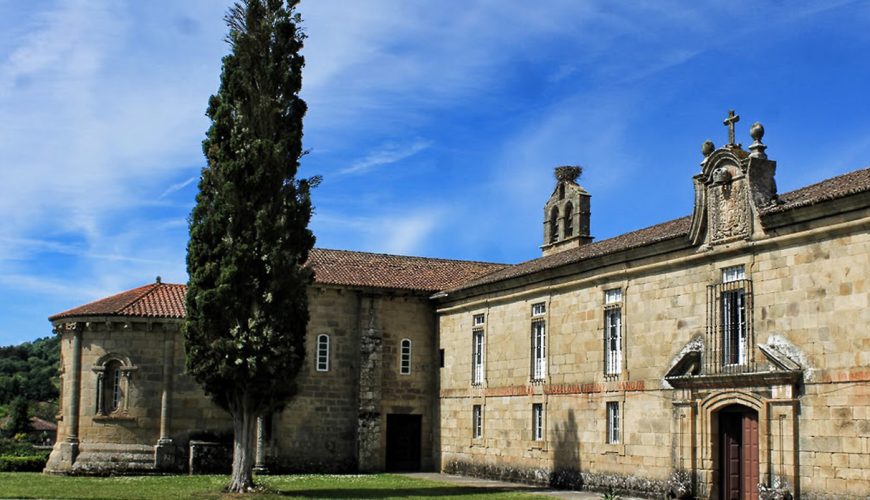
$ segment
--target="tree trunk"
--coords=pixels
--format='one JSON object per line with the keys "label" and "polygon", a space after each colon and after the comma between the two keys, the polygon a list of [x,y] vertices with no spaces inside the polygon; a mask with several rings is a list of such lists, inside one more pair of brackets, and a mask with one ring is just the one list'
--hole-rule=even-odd
{"label": "tree trunk", "polygon": [[233,417],[234,437],[233,460],[231,478],[228,488],[228,492],[239,493],[247,492],[254,488],[252,471],[256,452],[256,426],[257,418],[250,410],[246,404],[242,403],[230,411]]}

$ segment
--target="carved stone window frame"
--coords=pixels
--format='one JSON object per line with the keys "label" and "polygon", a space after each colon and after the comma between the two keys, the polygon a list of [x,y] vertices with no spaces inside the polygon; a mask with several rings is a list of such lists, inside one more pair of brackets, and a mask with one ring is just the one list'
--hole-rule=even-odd
{"label": "carved stone window frame", "polygon": [[[95,384],[95,419],[115,419],[122,420],[129,419],[129,406],[131,397],[131,377],[139,368],[132,363],[128,357],[117,353],[108,353],[99,358],[91,368],[96,377]],[[120,400],[116,408],[108,412],[106,401],[106,369],[114,363],[118,363],[120,373]]]}

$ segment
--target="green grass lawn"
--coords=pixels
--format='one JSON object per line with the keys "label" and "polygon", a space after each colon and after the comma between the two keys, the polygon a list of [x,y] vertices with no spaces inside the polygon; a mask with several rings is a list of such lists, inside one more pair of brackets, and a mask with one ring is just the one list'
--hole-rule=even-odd
{"label": "green grass lawn", "polygon": [[288,498],[358,498],[381,499],[405,498],[474,499],[542,499],[538,496],[490,489],[474,488],[388,474],[358,475],[298,475],[264,476],[258,478],[258,484],[263,487],[262,491],[247,495],[230,495],[221,492],[228,481],[228,476],[185,476],[75,477],[45,475],[38,473],[0,473],[0,498],[79,499],[128,499],[132,500],[209,499],[226,499],[241,498],[254,500]]}

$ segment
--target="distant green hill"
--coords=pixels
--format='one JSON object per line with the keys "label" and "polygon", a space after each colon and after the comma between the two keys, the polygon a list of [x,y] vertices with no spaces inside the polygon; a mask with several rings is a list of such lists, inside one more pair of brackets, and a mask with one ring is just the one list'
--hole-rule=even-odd
{"label": "distant green hill", "polygon": [[14,346],[0,347],[0,413],[5,414],[8,406],[16,396],[23,396],[31,408],[30,414],[53,420],[58,398],[59,337],[51,336]]}

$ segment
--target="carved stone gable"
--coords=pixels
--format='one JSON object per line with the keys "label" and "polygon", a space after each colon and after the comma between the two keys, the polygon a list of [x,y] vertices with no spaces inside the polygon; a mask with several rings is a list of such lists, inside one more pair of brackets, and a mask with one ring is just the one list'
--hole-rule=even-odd
{"label": "carved stone gable", "polygon": [[751,154],[733,142],[733,131],[731,137],[731,143],[717,150],[710,140],[704,143],[702,151],[706,158],[701,163],[702,171],[694,177],[695,203],[690,236],[695,245],[713,246],[751,237],[764,233],[758,215],[759,209],[776,202],[776,187],[774,178],[776,163],[768,159],[764,152],[765,146],[759,141],[763,135],[763,127],[757,123],[750,129],[755,142],[750,146]]}

